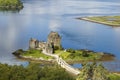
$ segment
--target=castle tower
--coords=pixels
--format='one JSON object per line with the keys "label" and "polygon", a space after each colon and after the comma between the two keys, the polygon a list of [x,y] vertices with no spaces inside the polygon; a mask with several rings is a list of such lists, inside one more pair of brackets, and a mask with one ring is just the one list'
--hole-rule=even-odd
{"label": "castle tower", "polygon": [[55,47],[59,48],[60,50],[61,46],[61,36],[56,32],[51,32],[48,36],[48,38],[47,43],[50,44],[51,44]]}
{"label": "castle tower", "polygon": [[39,41],[35,39],[31,38],[29,42],[29,49],[36,49],[39,45]]}

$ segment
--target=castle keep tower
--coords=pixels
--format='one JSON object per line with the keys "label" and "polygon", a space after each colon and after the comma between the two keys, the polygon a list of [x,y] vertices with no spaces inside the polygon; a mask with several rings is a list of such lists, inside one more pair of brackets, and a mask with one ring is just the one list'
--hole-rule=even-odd
{"label": "castle keep tower", "polygon": [[31,38],[29,42],[29,47],[30,49],[34,49],[38,47],[39,47],[39,41],[35,39]]}
{"label": "castle keep tower", "polygon": [[61,46],[61,36],[56,32],[51,32],[48,36],[48,38],[47,43],[50,44],[51,44],[55,47],[59,48],[60,50]]}

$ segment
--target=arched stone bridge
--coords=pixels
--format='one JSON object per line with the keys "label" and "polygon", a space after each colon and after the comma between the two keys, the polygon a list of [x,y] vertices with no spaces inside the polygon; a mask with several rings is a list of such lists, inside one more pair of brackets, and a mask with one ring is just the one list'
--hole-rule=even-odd
{"label": "arched stone bridge", "polygon": [[63,68],[64,68],[68,71],[76,75],[80,74],[80,71],[79,70],[74,68],[67,63],[61,58],[57,55],[48,53],[44,50],[43,49],[43,53],[46,55],[54,57],[59,65]]}

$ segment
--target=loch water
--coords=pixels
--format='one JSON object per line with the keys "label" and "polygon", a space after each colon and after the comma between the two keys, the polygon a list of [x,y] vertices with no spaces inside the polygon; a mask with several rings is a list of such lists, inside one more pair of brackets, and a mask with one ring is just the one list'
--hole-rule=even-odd
{"label": "loch water", "polygon": [[[110,70],[115,71],[120,71],[120,27],[112,27],[105,25],[94,23],[76,19],[76,18],[80,17],[91,16],[101,16],[116,15],[120,15],[120,1],[118,0],[22,0],[24,7],[22,10],[18,11],[0,11],[0,62],[4,63],[13,64],[25,64],[26,62],[18,60],[11,54],[14,51],[18,49],[28,49],[29,42],[28,42],[31,37],[40,40],[45,41],[47,40],[47,36],[50,32],[51,31],[57,31],[62,37],[62,46],[65,48],[84,49],[95,50],[93,51],[104,52],[113,53],[116,57],[117,58],[113,61],[109,62],[104,62],[105,66]],[[78,64],[73,64],[74,67],[78,67],[80,66],[79,62]]]}

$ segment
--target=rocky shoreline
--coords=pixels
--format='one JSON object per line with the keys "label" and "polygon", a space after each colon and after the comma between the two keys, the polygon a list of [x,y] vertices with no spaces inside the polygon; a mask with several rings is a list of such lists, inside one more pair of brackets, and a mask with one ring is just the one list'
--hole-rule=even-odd
{"label": "rocky shoreline", "polygon": [[55,60],[53,59],[49,59],[47,60],[41,57],[37,58],[35,58],[31,56],[23,56],[17,53],[17,55],[14,51],[12,54],[14,55],[19,59],[23,60],[27,60],[31,62],[31,61],[42,62],[47,62],[52,63],[50,62],[55,62]]}
{"label": "rocky shoreline", "polygon": [[41,57],[39,58],[35,58],[31,56],[24,56],[20,55],[19,58],[24,59],[26,59],[36,61],[46,61],[53,62],[55,60],[53,59],[49,59],[47,60]]}

